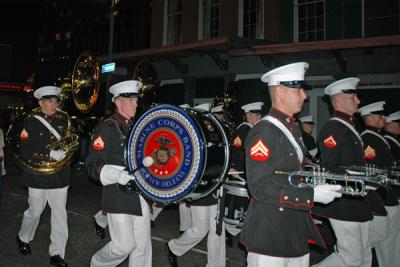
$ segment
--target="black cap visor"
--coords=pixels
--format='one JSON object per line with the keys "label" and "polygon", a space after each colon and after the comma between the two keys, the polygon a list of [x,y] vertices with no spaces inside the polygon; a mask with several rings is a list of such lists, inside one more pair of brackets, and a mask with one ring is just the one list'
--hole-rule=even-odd
{"label": "black cap visor", "polygon": [[138,96],[138,94],[136,93],[122,93],[118,95],[118,97],[131,98],[137,98]]}
{"label": "black cap visor", "polygon": [[292,81],[281,81],[280,84],[287,87],[297,89],[311,90],[313,88],[310,85],[306,84],[307,83],[303,80],[294,80]]}
{"label": "black cap visor", "polygon": [[44,95],[46,96],[42,96],[41,99],[57,99],[58,100],[59,99],[57,95]]}
{"label": "black cap visor", "polygon": [[346,89],[341,91],[343,92],[341,93],[348,94],[357,94],[358,91],[355,89]]}

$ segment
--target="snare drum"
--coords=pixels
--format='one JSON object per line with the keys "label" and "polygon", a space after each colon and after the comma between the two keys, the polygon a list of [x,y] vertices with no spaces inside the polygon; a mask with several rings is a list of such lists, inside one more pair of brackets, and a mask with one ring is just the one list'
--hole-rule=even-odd
{"label": "snare drum", "polygon": [[223,220],[228,227],[232,227],[240,229],[242,228],[249,203],[249,197],[248,192],[246,186],[246,182],[242,181],[234,181],[230,180],[225,182],[223,186],[224,194],[224,202],[225,206],[224,211],[224,216]]}
{"label": "snare drum", "polygon": [[150,109],[138,119],[131,132],[126,151],[127,166],[132,171],[141,166],[144,158],[149,156],[153,158],[154,164],[147,168],[142,168],[135,172],[135,181],[139,191],[151,200],[166,204],[175,203],[185,200],[196,200],[211,194],[223,183],[228,169],[229,161],[229,145],[227,137],[222,127],[216,118],[209,112],[190,108],[184,109],[168,105],[160,105]]}

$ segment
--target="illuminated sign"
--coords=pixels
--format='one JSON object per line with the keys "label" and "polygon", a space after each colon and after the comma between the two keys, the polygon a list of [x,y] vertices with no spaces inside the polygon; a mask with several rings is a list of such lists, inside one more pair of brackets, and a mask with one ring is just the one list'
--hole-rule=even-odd
{"label": "illuminated sign", "polygon": [[110,63],[102,65],[101,69],[101,73],[112,72],[115,70],[115,64],[116,66],[115,62],[111,63]]}

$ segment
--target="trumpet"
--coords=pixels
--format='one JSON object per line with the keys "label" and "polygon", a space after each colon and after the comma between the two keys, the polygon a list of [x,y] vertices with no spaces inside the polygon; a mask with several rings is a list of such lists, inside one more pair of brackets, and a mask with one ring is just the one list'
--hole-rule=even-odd
{"label": "trumpet", "polygon": [[399,181],[396,179],[388,178],[391,176],[397,176],[398,178],[398,170],[391,168],[393,169],[387,169],[379,168],[374,165],[368,164],[361,166],[354,165],[348,166],[341,166],[341,168],[345,168],[346,172],[352,175],[360,175],[367,178],[364,180],[370,183],[376,183],[383,186],[394,185],[400,185]]}
{"label": "trumpet", "polygon": [[[336,192],[338,192],[344,195],[355,196],[366,196],[368,192],[369,187],[365,184],[366,177],[348,175],[346,174],[343,175],[326,172],[324,168],[320,169],[319,167],[314,169],[311,171],[283,171],[279,170],[275,171],[275,174],[282,175],[287,175],[289,184],[298,187],[313,187],[327,183],[334,184],[340,181],[341,189]],[[294,177],[300,177],[300,183],[294,183]]]}

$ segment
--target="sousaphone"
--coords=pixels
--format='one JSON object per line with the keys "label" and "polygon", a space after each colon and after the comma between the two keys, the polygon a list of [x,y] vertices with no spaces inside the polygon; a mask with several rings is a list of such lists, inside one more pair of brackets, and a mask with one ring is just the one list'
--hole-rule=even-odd
{"label": "sousaphone", "polygon": [[92,53],[85,51],[80,55],[76,61],[72,75],[72,80],[71,85],[72,95],[73,101],[77,109],[83,113],[88,113],[93,107],[96,103],[98,98],[100,85],[99,81],[100,77],[100,72],[99,63],[96,58]]}

